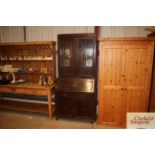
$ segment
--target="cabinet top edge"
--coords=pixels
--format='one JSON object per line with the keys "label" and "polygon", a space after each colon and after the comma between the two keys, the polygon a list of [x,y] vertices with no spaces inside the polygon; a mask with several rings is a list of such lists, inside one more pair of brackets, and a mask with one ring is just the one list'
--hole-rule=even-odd
{"label": "cabinet top edge", "polygon": [[146,37],[109,37],[105,38],[100,38],[97,40],[102,41],[155,41],[155,37],[148,38]]}
{"label": "cabinet top edge", "polygon": [[44,44],[50,44],[54,45],[57,43],[54,41],[34,41],[32,42],[2,42],[1,41],[0,46],[5,45],[31,45]]}
{"label": "cabinet top edge", "polygon": [[58,37],[62,37],[60,36],[67,37],[90,37],[88,36],[92,37],[96,37],[96,34],[94,33],[70,33],[66,34],[58,34]]}

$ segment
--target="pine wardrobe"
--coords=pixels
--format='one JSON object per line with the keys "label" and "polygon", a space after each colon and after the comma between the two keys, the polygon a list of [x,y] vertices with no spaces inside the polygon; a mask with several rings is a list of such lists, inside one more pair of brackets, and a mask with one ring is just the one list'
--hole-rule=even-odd
{"label": "pine wardrobe", "polygon": [[116,127],[126,127],[126,116],[127,112],[148,112],[151,79],[152,73],[152,66],[153,58],[154,44],[153,40],[145,38],[108,38],[106,39],[100,39],[99,44],[99,84],[98,82],[99,90],[99,105],[98,124]]}

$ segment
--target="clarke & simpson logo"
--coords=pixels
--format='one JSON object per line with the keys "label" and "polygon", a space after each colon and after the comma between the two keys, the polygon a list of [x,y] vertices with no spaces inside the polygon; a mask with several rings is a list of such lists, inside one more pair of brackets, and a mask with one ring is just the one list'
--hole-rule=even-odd
{"label": "clarke & simpson logo", "polygon": [[151,123],[149,122],[154,120],[154,116],[142,116],[136,115],[133,117],[134,118],[130,120],[130,123],[133,124],[139,124],[137,125],[145,124],[149,124]]}
{"label": "clarke & simpson logo", "polygon": [[155,113],[127,113],[127,128],[155,128]]}

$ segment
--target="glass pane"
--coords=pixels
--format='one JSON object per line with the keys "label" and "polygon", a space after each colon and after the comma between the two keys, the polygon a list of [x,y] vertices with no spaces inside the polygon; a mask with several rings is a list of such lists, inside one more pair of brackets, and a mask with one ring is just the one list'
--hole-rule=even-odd
{"label": "glass pane", "polygon": [[87,59],[86,62],[86,67],[92,67],[93,66],[93,62],[92,59]]}
{"label": "glass pane", "polygon": [[69,59],[64,59],[63,62],[63,66],[67,66],[65,67],[70,66],[70,62]]}
{"label": "glass pane", "polygon": [[85,59],[86,57],[85,62],[85,66],[88,67],[92,67],[93,65],[93,58],[92,60],[93,54],[93,49],[91,48],[86,48],[85,51]]}
{"label": "glass pane", "polygon": [[89,57],[93,56],[93,49],[91,48],[87,48],[85,51],[85,55],[87,56],[91,56]]}
{"label": "glass pane", "polygon": [[68,47],[66,50],[65,48],[65,53],[64,53],[67,58],[70,58],[70,49]]}
{"label": "glass pane", "polygon": [[67,48],[64,50],[63,61],[63,66],[66,66],[64,67],[70,66],[70,50],[71,49]]}

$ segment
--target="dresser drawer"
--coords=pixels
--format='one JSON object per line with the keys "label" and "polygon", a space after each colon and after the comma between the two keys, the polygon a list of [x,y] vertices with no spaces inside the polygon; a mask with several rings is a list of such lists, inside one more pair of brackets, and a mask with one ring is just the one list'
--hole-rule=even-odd
{"label": "dresser drawer", "polygon": [[15,88],[11,87],[2,87],[0,91],[0,92],[7,93],[23,94],[33,95],[37,95],[46,96],[47,94],[47,90],[37,89],[29,89],[19,88],[13,87]]}
{"label": "dresser drawer", "polygon": [[15,93],[16,91],[16,89],[15,88],[5,87],[1,87],[0,90],[0,92],[7,93]]}
{"label": "dresser drawer", "polygon": [[25,94],[32,95],[37,95],[46,96],[47,94],[47,90],[35,89],[28,89],[18,88],[17,90],[16,88],[16,93],[20,94],[24,94],[23,93]]}

